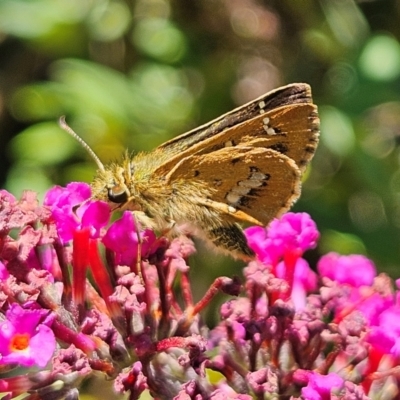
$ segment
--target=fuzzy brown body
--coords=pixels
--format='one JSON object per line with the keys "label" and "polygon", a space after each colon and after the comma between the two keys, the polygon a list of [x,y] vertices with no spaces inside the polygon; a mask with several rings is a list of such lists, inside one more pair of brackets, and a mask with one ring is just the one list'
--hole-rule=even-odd
{"label": "fuzzy brown body", "polygon": [[126,154],[122,162],[112,164],[98,171],[92,185],[93,198],[106,200],[117,207],[134,211],[140,223],[164,232],[178,232],[182,227],[203,238],[218,248],[239,258],[248,259],[253,256],[238,222],[252,224],[267,225],[271,219],[287,211],[300,195],[301,175],[314,154],[319,139],[319,121],[316,107],[312,102],[310,87],[305,84],[293,84],[275,90],[204,125],[163,144],[150,153],[140,153],[133,157]]}

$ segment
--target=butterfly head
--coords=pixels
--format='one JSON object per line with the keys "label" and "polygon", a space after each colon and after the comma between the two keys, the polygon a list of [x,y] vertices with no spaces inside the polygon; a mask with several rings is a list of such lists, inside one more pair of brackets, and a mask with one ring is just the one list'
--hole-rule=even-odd
{"label": "butterfly head", "polygon": [[117,163],[110,164],[110,165],[98,170],[92,184],[92,194],[93,198],[105,201],[117,206],[114,208],[125,208],[128,203],[132,203],[132,194],[128,186],[128,184],[131,180],[129,163],[126,157],[126,162],[123,163],[123,166]]}

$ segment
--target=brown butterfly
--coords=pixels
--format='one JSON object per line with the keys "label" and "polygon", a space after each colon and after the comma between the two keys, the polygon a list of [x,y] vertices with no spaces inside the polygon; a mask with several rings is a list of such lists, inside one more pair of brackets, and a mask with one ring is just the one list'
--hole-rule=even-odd
{"label": "brown butterfly", "polygon": [[92,185],[93,198],[106,201],[118,208],[132,210],[142,226],[154,228],[172,234],[188,232],[204,239],[215,247],[232,255],[247,260],[255,255],[248,245],[239,223],[266,225],[274,218],[286,212],[300,196],[302,174],[313,156],[319,141],[319,119],[316,105],[312,103],[311,88],[305,83],[295,83],[276,89],[208,123],[168,141],[149,153],[140,153],[132,157],[127,152],[120,162],[104,166],[87,144],[61,119],[59,123],[87,149],[98,165],[98,170]]}

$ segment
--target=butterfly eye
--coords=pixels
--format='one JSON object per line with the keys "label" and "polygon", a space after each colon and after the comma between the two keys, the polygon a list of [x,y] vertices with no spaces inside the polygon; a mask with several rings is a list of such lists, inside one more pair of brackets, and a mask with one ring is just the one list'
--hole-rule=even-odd
{"label": "butterfly eye", "polygon": [[108,198],[111,202],[119,204],[126,203],[128,200],[128,194],[122,186],[116,185],[109,189],[108,190]]}

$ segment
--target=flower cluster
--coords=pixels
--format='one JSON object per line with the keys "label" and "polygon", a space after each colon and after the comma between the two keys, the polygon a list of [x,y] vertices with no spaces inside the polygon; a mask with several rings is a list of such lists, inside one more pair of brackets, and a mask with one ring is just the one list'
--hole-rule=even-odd
{"label": "flower cluster", "polygon": [[[268,228],[252,227],[245,231],[249,244],[258,256],[244,268],[242,284],[237,278],[219,277],[211,285],[200,301],[194,303],[187,260],[196,249],[190,239],[181,236],[171,242],[149,230],[140,230],[132,213],[126,211],[116,220],[106,202],[90,201],[90,188],[86,184],[72,183],[65,188],[55,187],[46,194],[44,205],[39,205],[34,193],[26,191],[19,201],[5,191],[0,191],[0,390],[6,400],[24,394],[26,399],[77,399],[83,382],[95,374],[102,374],[111,382],[116,393],[137,399],[145,392],[158,399],[291,399],[321,400],[338,399],[399,398],[400,291],[385,274],[377,275],[374,264],[364,256],[329,253],[321,257],[314,272],[302,256],[306,251],[315,247],[319,237],[318,229],[307,213],[289,213],[271,222]],[[219,323],[213,328],[205,326],[199,315],[219,291],[230,297],[221,307]]]}

